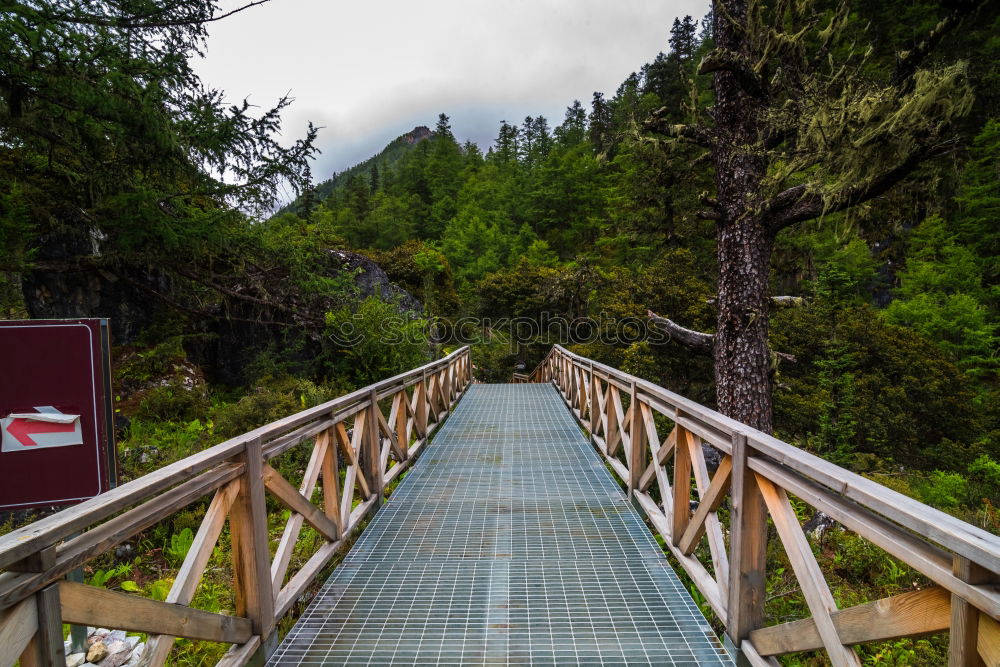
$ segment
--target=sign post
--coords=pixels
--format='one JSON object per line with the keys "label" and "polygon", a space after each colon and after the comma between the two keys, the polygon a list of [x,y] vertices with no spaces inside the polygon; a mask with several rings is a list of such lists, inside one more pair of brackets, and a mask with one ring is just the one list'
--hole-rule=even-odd
{"label": "sign post", "polygon": [[[114,487],[117,480],[117,462],[113,434],[109,328],[107,319],[0,321],[0,510],[9,510],[67,505],[88,499]],[[86,628],[71,624],[71,650],[77,653],[85,650]],[[83,571],[79,567],[68,574],[70,581],[83,581]]]}
{"label": "sign post", "polygon": [[69,505],[91,498],[113,487],[117,476],[110,383],[110,343],[108,321],[104,319],[0,321],[0,511]]}

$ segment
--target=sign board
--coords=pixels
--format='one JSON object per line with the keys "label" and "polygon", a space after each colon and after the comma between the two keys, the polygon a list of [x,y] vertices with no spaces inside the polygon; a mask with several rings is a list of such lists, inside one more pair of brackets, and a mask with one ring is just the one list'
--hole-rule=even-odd
{"label": "sign board", "polygon": [[116,477],[116,456],[113,439],[113,416],[111,399],[108,321],[103,319],[0,321],[0,510],[66,505],[89,499],[112,488]]}

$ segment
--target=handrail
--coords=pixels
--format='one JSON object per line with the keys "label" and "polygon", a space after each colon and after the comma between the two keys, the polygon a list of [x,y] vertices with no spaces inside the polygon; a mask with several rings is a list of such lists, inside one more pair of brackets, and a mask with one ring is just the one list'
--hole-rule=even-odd
{"label": "handrail", "polygon": [[[0,605],[0,665],[58,664],[63,652],[62,622],[150,633],[142,664],[162,666],[176,636],[234,644],[220,664],[241,665],[274,646],[276,625],[366,517],[382,503],[387,485],[407,469],[472,381],[469,348],[464,347],[443,358],[245,433],[0,537]],[[65,574],[209,494],[214,495],[165,603],[65,581]],[[237,604],[236,617],[213,614],[189,607],[227,517],[232,537],[232,564]],[[312,444],[311,459],[297,488],[267,462],[306,441]],[[326,540],[298,572],[288,578],[291,557],[303,523],[307,523]],[[273,560],[269,552],[265,492],[270,494],[291,512]],[[321,483],[323,507],[314,506],[310,497]],[[392,400],[388,418],[378,402]]]}
{"label": "handrail", "polygon": [[[752,665],[777,665],[773,655],[824,648],[834,665],[860,665],[853,644],[951,630],[951,665],[976,665],[980,657],[988,666],[1000,663],[1000,538],[656,385],[555,345],[530,376],[531,382],[553,382],[610,467],[628,488],[630,498],[645,514],[725,626],[727,636]],[[788,500],[790,493],[931,579],[936,586],[839,611]],[[763,604],[769,516],[785,550],[813,618],[766,627]],[[723,459],[711,477],[702,443],[721,450]],[[662,437],[655,416],[660,414],[674,423],[669,433]],[[729,500],[728,548],[724,517],[717,512]],[[707,542],[707,565],[695,551]]]}

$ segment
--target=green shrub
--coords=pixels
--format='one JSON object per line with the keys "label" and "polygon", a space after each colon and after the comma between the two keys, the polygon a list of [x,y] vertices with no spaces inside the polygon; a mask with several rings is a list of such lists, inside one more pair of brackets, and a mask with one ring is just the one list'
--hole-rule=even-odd
{"label": "green shrub", "polygon": [[962,475],[956,473],[952,473],[936,470],[931,473],[926,482],[918,488],[923,502],[942,509],[953,509],[965,503],[969,495],[968,483]]}

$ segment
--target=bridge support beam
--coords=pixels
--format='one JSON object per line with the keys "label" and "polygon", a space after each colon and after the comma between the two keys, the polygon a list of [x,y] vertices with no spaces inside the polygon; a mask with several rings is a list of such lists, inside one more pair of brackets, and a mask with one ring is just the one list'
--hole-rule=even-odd
{"label": "bridge support beam", "polygon": [[763,626],[766,577],[765,573],[767,544],[767,509],[753,473],[748,466],[749,450],[746,434],[737,432],[732,435],[732,458],[733,464],[731,488],[732,509],[731,516],[730,573],[728,591],[726,633],[737,648],[753,630]]}

